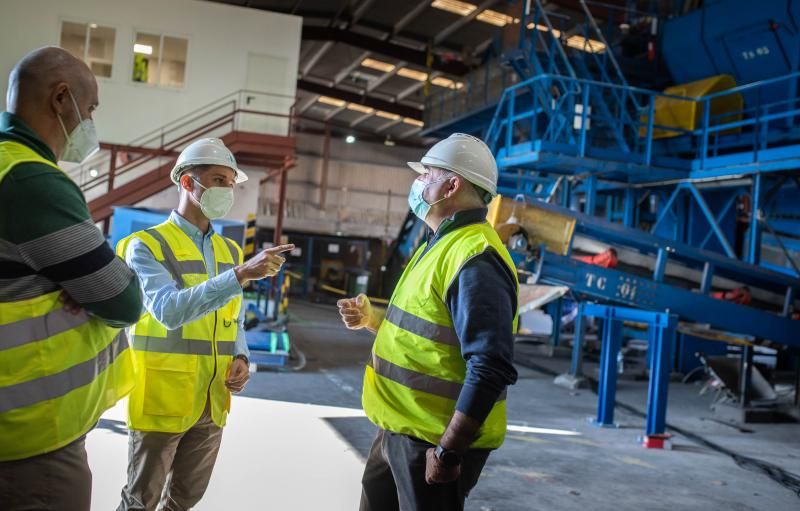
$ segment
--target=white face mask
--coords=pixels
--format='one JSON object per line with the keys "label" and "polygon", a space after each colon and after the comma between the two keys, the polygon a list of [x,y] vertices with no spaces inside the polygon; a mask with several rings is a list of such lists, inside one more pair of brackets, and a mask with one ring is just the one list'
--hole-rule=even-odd
{"label": "white face mask", "polygon": [[77,163],[81,163],[100,149],[99,142],[94,124],[92,119],[82,119],[80,113],[76,100],[69,89],[67,89],[79,119],[78,125],[73,129],[71,133],[67,133],[65,125],[59,113],[57,115],[58,119],[66,138],[66,144],[60,160],[67,162]]}
{"label": "white face mask", "polygon": [[215,187],[207,188],[202,185],[196,178],[192,177],[192,180],[205,190],[199,201],[195,199],[193,193],[191,196],[192,200],[199,205],[203,214],[210,220],[221,218],[228,214],[234,203],[234,192],[232,187]]}
{"label": "white face mask", "polygon": [[408,197],[409,206],[413,213],[424,222],[430,211],[431,207],[445,200],[445,197],[442,198],[432,203],[428,203],[424,197],[424,193],[428,186],[446,181],[450,178],[444,178],[439,180],[426,183],[418,179],[413,182]]}

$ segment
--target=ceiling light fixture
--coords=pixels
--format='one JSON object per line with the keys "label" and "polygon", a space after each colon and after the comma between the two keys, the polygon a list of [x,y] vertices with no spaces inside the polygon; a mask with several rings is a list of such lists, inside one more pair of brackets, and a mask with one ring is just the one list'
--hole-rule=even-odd
{"label": "ceiling light fixture", "polygon": [[424,126],[424,122],[416,119],[405,117],[407,118],[403,118],[403,122],[407,124],[413,125],[419,127],[420,127]]}
{"label": "ceiling light fixture", "polygon": [[370,58],[366,58],[359,64],[362,66],[368,68],[373,69],[387,73],[393,71],[396,66],[393,64]]}
{"label": "ceiling light fixture", "polygon": [[333,106],[338,107],[342,107],[347,103],[343,100],[326,96],[320,96],[317,101],[324,104]]}
{"label": "ceiling light fixture", "polygon": [[[534,28],[542,32],[548,32],[551,30],[545,25],[534,24],[533,22],[532,22],[527,25],[528,30],[529,29],[534,29]],[[552,33],[556,38],[560,38],[561,34],[561,33],[558,29],[554,29],[553,28]]]}
{"label": "ceiling light fixture", "polygon": [[360,104],[354,103],[348,103],[347,105],[347,109],[367,114],[370,114],[374,113],[374,109]]}
{"label": "ceiling light fixture", "polygon": [[353,135],[347,135],[345,139],[345,142],[349,144],[352,144],[356,142],[356,137]]}
{"label": "ceiling light fixture", "polygon": [[434,0],[431,4],[432,7],[449,12],[463,16],[467,16],[477,9],[476,5],[458,0]]}
{"label": "ceiling light fixture", "polygon": [[486,9],[477,15],[476,19],[495,26],[502,27],[506,25],[515,22],[513,17],[503,13],[489,9]]}
{"label": "ceiling light fixture", "polygon": [[465,86],[462,82],[456,82],[450,79],[440,76],[432,79],[431,82],[434,85],[446,88],[455,89],[461,89]]}
{"label": "ceiling light fixture", "polygon": [[573,35],[566,40],[566,45],[573,48],[586,52],[593,53],[602,53],[606,48],[604,43],[578,35]]}
{"label": "ceiling light fixture", "polygon": [[402,77],[403,77],[418,81],[423,81],[427,80],[428,75],[426,73],[409,68],[400,68],[397,74]]}
{"label": "ceiling light fixture", "polygon": [[380,117],[387,119],[394,120],[398,120],[402,117],[401,116],[396,114],[384,111],[378,111],[376,113],[377,116]]}

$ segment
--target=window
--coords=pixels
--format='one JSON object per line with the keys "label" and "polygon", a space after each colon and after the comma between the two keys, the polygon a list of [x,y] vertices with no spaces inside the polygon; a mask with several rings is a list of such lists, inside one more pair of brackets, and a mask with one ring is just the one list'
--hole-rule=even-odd
{"label": "window", "polygon": [[175,37],[144,33],[137,33],[133,48],[134,54],[132,81],[165,87],[181,88],[185,85],[186,64],[188,49],[188,40]]}
{"label": "window", "polygon": [[115,28],[100,26],[93,23],[81,23],[64,21],[62,24],[60,46],[87,64],[95,75],[99,77],[111,77],[115,39]]}

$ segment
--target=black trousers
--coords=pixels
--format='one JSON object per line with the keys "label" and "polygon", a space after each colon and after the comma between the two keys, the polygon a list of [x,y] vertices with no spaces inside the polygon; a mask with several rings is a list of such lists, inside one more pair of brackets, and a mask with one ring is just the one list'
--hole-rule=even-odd
{"label": "black trousers", "polygon": [[362,480],[362,491],[360,511],[462,511],[468,494],[477,482],[490,452],[485,449],[474,449],[467,452],[464,456],[460,478],[452,483],[429,485],[425,482],[426,451],[434,445],[415,438],[382,430],[379,430],[369,454]]}

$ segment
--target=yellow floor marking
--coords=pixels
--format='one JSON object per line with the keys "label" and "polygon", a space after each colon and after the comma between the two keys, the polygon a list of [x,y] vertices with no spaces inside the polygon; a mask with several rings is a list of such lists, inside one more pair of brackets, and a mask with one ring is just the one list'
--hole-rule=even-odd
{"label": "yellow floor marking", "polygon": [[651,469],[657,469],[657,467],[651,464],[635,458],[628,456],[622,456],[617,458],[624,463],[631,465],[644,467]]}
{"label": "yellow floor marking", "polygon": [[523,441],[538,444],[554,444],[555,442],[550,441],[535,437],[531,436],[515,435],[507,435],[507,438],[515,440]]}

